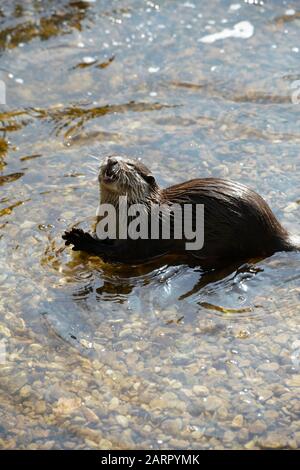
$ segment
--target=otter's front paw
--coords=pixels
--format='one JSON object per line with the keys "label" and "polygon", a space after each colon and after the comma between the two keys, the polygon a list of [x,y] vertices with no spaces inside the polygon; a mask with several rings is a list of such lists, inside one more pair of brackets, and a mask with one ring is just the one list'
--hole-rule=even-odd
{"label": "otter's front paw", "polygon": [[65,241],[66,246],[70,245],[74,245],[72,249],[74,251],[89,251],[91,247],[91,246],[95,241],[94,239],[89,233],[85,232],[81,229],[78,229],[74,228],[70,231],[65,231],[65,232],[62,236],[62,237]]}

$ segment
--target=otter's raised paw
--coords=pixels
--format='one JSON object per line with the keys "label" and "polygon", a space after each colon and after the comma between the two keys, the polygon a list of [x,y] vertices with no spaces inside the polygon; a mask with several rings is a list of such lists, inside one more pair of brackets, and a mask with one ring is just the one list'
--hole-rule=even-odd
{"label": "otter's raised paw", "polygon": [[70,245],[74,245],[72,249],[74,251],[89,251],[91,247],[91,246],[95,241],[93,237],[87,232],[85,232],[81,229],[78,229],[74,228],[70,231],[65,231],[65,232],[62,236],[62,237],[65,241],[66,246]]}

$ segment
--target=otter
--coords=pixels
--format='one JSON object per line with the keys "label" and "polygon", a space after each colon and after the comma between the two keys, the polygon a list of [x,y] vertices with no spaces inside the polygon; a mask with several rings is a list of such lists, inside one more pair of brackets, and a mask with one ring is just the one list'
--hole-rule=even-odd
{"label": "otter", "polygon": [[[254,191],[240,183],[225,179],[213,178],[194,179],[162,189],[149,169],[139,161],[117,156],[110,156],[101,164],[98,178],[100,185],[100,204],[112,204],[118,213],[120,196],[126,196],[128,205],[142,204],[148,214],[156,205],[170,206],[177,203],[182,207],[189,203],[193,209],[200,204],[204,205],[204,243],[201,249],[187,250],[184,238],[176,239],[172,230],[169,239],[163,239],[160,232],[158,239],[123,239],[117,235],[114,239],[99,239],[95,233],[91,234],[75,227],[62,235],[66,245],[73,245],[73,251],[82,251],[101,257],[103,261],[113,263],[139,264],[147,262],[164,255],[180,255],[189,260],[193,260],[197,265],[210,266],[225,265],[237,260],[268,257],[278,251],[292,251],[300,249],[300,245],[293,241],[286,229],[281,225],[264,199]],[[195,217],[194,209],[191,217]]]}

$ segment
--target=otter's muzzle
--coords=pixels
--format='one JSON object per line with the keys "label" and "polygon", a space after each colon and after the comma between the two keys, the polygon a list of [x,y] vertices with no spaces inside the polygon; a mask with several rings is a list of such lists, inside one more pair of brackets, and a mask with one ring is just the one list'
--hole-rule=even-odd
{"label": "otter's muzzle", "polygon": [[106,183],[111,183],[115,181],[117,177],[117,173],[119,166],[118,159],[115,157],[109,157],[105,168],[104,167],[103,180]]}

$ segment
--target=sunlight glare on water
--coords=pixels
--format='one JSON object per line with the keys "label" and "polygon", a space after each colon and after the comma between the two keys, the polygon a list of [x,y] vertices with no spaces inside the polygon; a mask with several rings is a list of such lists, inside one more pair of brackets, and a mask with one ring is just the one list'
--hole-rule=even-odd
{"label": "sunlight glare on water", "polygon": [[152,169],[160,185],[167,186],[190,178],[213,176],[234,179],[251,186],[264,196],[286,228],[299,235],[300,194],[299,123],[300,95],[299,52],[299,2],[267,1],[262,5],[222,0],[184,2],[123,0],[117,1],[12,1],[0,5],[0,250],[0,449],[95,449],[300,448],[299,410],[300,364],[299,316],[300,284],[300,253],[278,253],[266,260],[250,260],[242,265],[205,274],[200,268],[181,265],[172,259],[137,267],[112,266],[64,247],[61,235],[65,229],[74,225],[90,229],[99,200],[97,172],[100,159],[113,153],[139,158]]}

